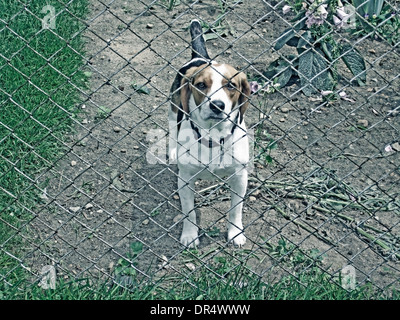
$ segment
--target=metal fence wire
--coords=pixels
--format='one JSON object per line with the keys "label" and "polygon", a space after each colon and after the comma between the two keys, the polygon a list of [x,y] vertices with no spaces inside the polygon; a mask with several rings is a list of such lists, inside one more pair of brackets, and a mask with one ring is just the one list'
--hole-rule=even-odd
{"label": "metal fence wire", "polygon": [[[20,74],[57,109],[63,110],[73,125],[71,130],[56,138],[63,151],[32,175],[6,154],[0,154],[2,182],[12,170],[29,183],[17,194],[2,183],[0,190],[10,200],[1,208],[0,231],[8,236],[1,238],[1,253],[9,262],[0,273],[1,281],[9,286],[20,286],[14,275],[22,270],[28,283],[45,287],[63,280],[83,279],[104,280],[130,289],[137,283],[158,283],[159,289],[172,293],[184,282],[197,289],[196,276],[208,271],[215,283],[227,281],[229,275],[245,268],[247,274],[272,284],[291,277],[306,287],[302,274],[320,274],[338,286],[354,289],[370,284],[378,291],[399,288],[400,272],[400,147],[399,94],[400,86],[398,1],[385,0],[379,13],[370,14],[362,2],[328,1],[206,0],[157,1],[145,0],[89,0],[86,18],[76,16],[71,8],[77,1],[50,1],[41,12],[31,7],[29,1],[18,0],[19,11],[13,16],[1,19],[1,33],[10,33],[21,42],[21,50],[28,49],[41,56],[35,44],[44,32],[62,40],[64,46],[80,56],[85,63],[72,73],[64,73],[51,58],[44,57],[44,65],[59,74],[81,97],[73,113],[52,100],[62,86],[50,91],[37,86],[30,75]],[[189,25],[194,18],[202,23],[208,50],[212,59],[229,64],[246,74],[253,90],[245,119],[251,140],[251,168],[244,202],[243,223],[247,243],[239,249],[226,241],[226,215],[229,209],[230,190],[223,177],[208,181],[198,180],[195,185],[195,200],[200,238],[197,248],[188,250],[179,241],[184,216],[178,194],[177,165],[168,163],[168,110],[171,102],[170,87],[179,69],[191,56]],[[23,13],[43,23],[42,28],[29,36],[13,28],[12,21]],[[66,13],[81,27],[71,38],[64,38],[58,19]],[[3,86],[1,108],[8,103],[16,110],[27,110],[17,96],[19,88],[10,92]],[[2,142],[14,138],[23,144],[14,127],[3,119],[0,123]],[[7,68],[19,69],[12,63],[18,52],[10,56],[0,51],[2,73]],[[78,72],[83,72],[89,80],[86,86],[73,85]],[[75,37],[83,37],[84,53],[75,50],[71,44]],[[17,222],[7,219],[18,208],[28,213]],[[29,153],[35,153],[36,144],[24,141]],[[33,205],[24,200],[33,194],[38,198]],[[32,73],[42,73],[43,64]],[[33,111],[25,119],[36,119]],[[46,128],[51,137],[53,128]]]}

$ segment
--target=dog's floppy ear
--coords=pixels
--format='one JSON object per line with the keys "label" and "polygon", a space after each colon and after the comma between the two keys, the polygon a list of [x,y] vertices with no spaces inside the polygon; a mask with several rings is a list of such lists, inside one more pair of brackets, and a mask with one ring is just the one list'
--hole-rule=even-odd
{"label": "dog's floppy ear", "polygon": [[189,100],[191,92],[191,82],[194,74],[195,75],[199,69],[204,68],[204,66],[200,66],[198,67],[192,67],[187,70],[183,76],[181,81],[180,92],[180,98],[181,106],[185,114],[188,115],[190,110],[189,109]]}
{"label": "dog's floppy ear", "polygon": [[240,119],[239,123],[241,123],[243,119],[245,111],[246,111],[249,105],[249,98],[251,93],[251,89],[246,76],[245,73],[241,72],[239,73],[240,85],[241,87],[239,101]]}
{"label": "dog's floppy ear", "polygon": [[191,82],[189,75],[186,73],[183,77],[181,82],[180,93],[180,99],[181,107],[186,115],[190,114],[189,113],[189,100],[191,91],[190,84],[190,80]]}

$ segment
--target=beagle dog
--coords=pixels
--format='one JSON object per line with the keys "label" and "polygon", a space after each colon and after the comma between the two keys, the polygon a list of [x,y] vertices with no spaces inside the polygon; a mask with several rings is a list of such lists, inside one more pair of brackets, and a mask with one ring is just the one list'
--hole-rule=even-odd
{"label": "beagle dog", "polygon": [[169,163],[177,163],[179,172],[178,177],[178,189],[181,202],[182,211],[185,216],[183,223],[183,229],[180,241],[185,247],[193,247],[199,244],[199,228],[196,222],[196,217],[194,205],[195,181],[200,178],[217,179],[227,183],[231,191],[231,205],[228,215],[228,241],[238,246],[244,245],[246,238],[244,234],[242,220],[242,206],[247,187],[247,168],[249,161],[249,144],[244,121],[244,114],[249,105],[250,87],[245,74],[236,70],[228,64],[220,64],[211,60],[207,52],[199,21],[193,20],[190,27],[192,51],[192,59],[179,70],[171,88],[171,107],[169,111]]}

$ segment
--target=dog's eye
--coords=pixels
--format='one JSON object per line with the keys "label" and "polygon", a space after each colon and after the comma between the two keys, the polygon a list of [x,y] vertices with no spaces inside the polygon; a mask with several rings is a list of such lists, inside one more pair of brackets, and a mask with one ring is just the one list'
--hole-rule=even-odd
{"label": "dog's eye", "polygon": [[234,83],[230,82],[228,82],[227,87],[228,90],[231,91],[236,89],[236,85]]}
{"label": "dog's eye", "polygon": [[200,82],[196,84],[195,83],[196,88],[200,90],[205,90],[207,87],[205,83],[204,82]]}

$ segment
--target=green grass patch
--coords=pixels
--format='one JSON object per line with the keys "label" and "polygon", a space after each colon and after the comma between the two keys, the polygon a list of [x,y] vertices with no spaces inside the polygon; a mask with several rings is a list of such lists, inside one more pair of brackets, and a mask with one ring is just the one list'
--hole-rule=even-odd
{"label": "green grass patch", "polygon": [[[101,280],[92,278],[78,279],[71,281],[66,281],[64,277],[59,277],[54,289],[44,289],[35,284],[21,282],[20,285],[8,288],[7,293],[0,294],[0,299],[59,300],[124,300],[128,299],[137,300],[358,300],[381,299],[400,299],[400,292],[393,289],[379,290],[370,283],[359,284],[352,290],[342,289],[340,276],[331,275],[322,269],[320,259],[315,256],[315,251],[305,252],[292,246],[282,239],[277,245],[268,245],[267,249],[271,257],[275,259],[276,265],[270,269],[268,274],[261,276],[253,271],[249,264],[249,258],[258,258],[253,254],[249,255],[249,250],[236,250],[230,253],[220,252],[216,249],[202,254],[196,250],[188,250],[182,253],[182,266],[179,272],[168,272],[156,279],[157,275],[151,279],[138,274],[136,269],[143,247],[140,242],[132,243],[126,259],[121,259],[115,269],[112,279]],[[290,274],[282,275],[282,267],[286,270],[290,270]],[[188,260],[193,265],[189,268],[187,264]],[[281,273],[280,279],[272,280]]]}
{"label": "green grass patch", "polygon": [[140,282],[133,281],[128,288],[116,284],[110,280],[101,282],[90,279],[82,279],[69,282],[61,279],[57,283],[55,289],[43,289],[35,285],[27,286],[25,282],[21,284],[23,290],[18,290],[14,287],[9,289],[6,295],[0,295],[0,299],[56,300],[195,300],[341,300],[400,299],[399,291],[376,292],[371,284],[360,286],[350,292],[342,288],[330,278],[328,274],[317,268],[312,268],[295,276],[291,275],[283,278],[278,282],[262,281],[260,277],[249,270],[245,265],[229,266],[230,271],[222,270],[228,266],[225,262],[220,261],[191,273],[170,275],[157,280],[151,280],[146,279]]}
{"label": "green grass patch", "polygon": [[[12,283],[25,277],[24,268],[21,268],[23,257],[22,247],[26,247],[22,234],[28,229],[24,226],[35,216],[34,209],[38,202],[41,186],[36,183],[37,176],[47,170],[58,156],[64,151],[62,143],[65,139],[65,134],[69,132],[78,113],[79,93],[78,88],[84,88],[87,79],[82,70],[83,64],[83,44],[81,32],[86,27],[78,20],[85,17],[88,0],[77,0],[65,5],[57,1],[49,3],[41,0],[17,1],[0,0],[0,263],[2,267],[0,273],[0,293],[4,288],[4,280]],[[53,7],[56,15],[54,29],[42,29],[42,21],[49,12],[41,12],[48,3]]]}

